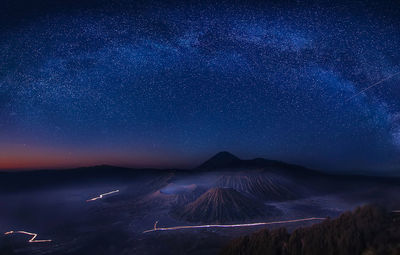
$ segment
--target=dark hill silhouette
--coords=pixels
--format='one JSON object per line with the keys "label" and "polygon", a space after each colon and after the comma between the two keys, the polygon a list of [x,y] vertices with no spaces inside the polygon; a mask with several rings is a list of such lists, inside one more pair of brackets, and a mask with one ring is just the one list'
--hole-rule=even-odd
{"label": "dark hill silhouette", "polygon": [[211,171],[229,171],[233,169],[260,169],[278,171],[281,173],[285,173],[294,174],[298,176],[323,175],[323,173],[315,170],[309,169],[305,167],[299,165],[291,164],[275,160],[271,160],[262,158],[258,158],[247,160],[243,160],[228,152],[224,151],[225,152],[220,152],[215,155],[196,168],[194,170]]}
{"label": "dark hill silhouette", "polygon": [[224,151],[216,154],[212,157],[199,166],[198,169],[216,169],[234,167],[240,164],[241,160],[237,157],[229,152]]}
{"label": "dark hill silhouette", "polygon": [[[220,152],[195,169],[164,169],[144,168],[138,169],[121,167],[106,165],[68,169],[64,169],[21,171],[16,171],[0,172],[0,191],[21,191],[29,189],[33,189],[55,187],[62,185],[101,181],[118,180],[126,181],[143,177],[149,178],[168,174],[176,176],[188,176],[204,172],[223,171],[245,171],[254,169],[266,172],[271,172],[295,178],[297,180],[305,180],[320,184],[323,188],[327,187],[327,183],[337,180],[351,182],[362,180],[380,181],[390,183],[400,183],[400,177],[394,177],[349,175],[326,173],[314,170],[297,165],[285,163],[280,161],[258,158],[250,160],[242,160],[228,152]],[[323,183],[321,180],[327,180]]]}
{"label": "dark hill silhouette", "polygon": [[260,172],[276,174],[277,175],[294,180],[299,183],[306,183],[320,191],[325,190],[329,190],[333,191],[337,189],[337,182],[350,185],[360,181],[370,181],[374,182],[378,180],[383,183],[394,184],[400,184],[400,178],[393,176],[372,176],[352,174],[335,173],[331,173],[308,168],[299,165],[286,163],[281,161],[258,158],[246,160],[241,159],[228,152],[219,152],[199,166],[191,171],[191,174],[202,172],[247,172],[246,174],[252,170]]}

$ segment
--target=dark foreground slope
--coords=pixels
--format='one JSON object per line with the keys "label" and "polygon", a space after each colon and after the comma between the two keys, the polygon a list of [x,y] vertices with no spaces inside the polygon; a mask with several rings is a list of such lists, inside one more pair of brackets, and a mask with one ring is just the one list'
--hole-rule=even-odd
{"label": "dark foreground slope", "polygon": [[242,237],[234,240],[226,247],[222,250],[221,255],[269,254],[272,255],[318,255],[322,254],[329,255],[355,255],[359,254],[364,255],[396,255],[400,254],[400,217],[374,206],[365,206],[352,212],[347,212],[343,214],[338,218],[333,220],[328,220],[310,227],[297,229],[290,234],[283,228],[278,229],[271,231],[264,229],[251,235]]}

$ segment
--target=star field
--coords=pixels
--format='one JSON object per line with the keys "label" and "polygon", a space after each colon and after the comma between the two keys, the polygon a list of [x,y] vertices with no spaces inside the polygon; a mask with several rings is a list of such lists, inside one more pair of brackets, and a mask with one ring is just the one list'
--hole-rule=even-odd
{"label": "star field", "polygon": [[400,19],[400,9],[395,3],[366,1],[344,4],[260,3],[235,4],[231,3],[188,2],[184,4],[155,2],[84,1],[80,5],[61,0],[58,6],[46,1],[39,5],[38,1],[6,3],[0,23],[0,168],[64,167],[107,163],[130,166],[192,167],[216,151],[228,150],[243,158],[264,157],[335,171],[358,170],[381,172],[398,168],[400,164],[400,76],[395,76],[351,98],[364,88],[400,71]]}

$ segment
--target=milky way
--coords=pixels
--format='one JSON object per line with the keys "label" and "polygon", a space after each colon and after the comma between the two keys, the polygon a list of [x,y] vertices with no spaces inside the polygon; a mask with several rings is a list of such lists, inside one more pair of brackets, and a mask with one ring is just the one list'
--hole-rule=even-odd
{"label": "milky way", "polygon": [[73,5],[65,0],[56,5],[47,0],[36,6],[37,1],[7,1],[0,20],[0,161],[1,168],[74,166],[104,163],[133,166],[168,166],[191,167],[217,151],[228,150],[244,158],[261,157],[277,159],[329,170],[362,170],[383,171],[398,168],[400,159],[400,79],[398,75],[386,81],[384,85],[361,91],[366,87],[400,71],[400,21],[400,8],[393,3],[364,1],[350,4],[321,5],[257,3],[244,4],[193,2],[182,4],[154,2],[133,4],[128,1],[86,1]]}

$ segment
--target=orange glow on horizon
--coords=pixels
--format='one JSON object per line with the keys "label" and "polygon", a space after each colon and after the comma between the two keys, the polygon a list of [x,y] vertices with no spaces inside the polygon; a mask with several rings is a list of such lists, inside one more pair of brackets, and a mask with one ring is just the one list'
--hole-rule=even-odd
{"label": "orange glow on horizon", "polygon": [[101,165],[109,165],[131,167],[160,167],[164,168],[169,167],[186,167],[186,165],[182,165],[175,163],[182,159],[176,156],[163,154],[139,151],[135,152],[130,152],[118,150],[111,150],[92,148],[83,149],[69,148],[58,149],[50,147],[34,146],[30,146],[23,144],[0,144],[0,170],[23,170],[46,169],[61,169]]}

